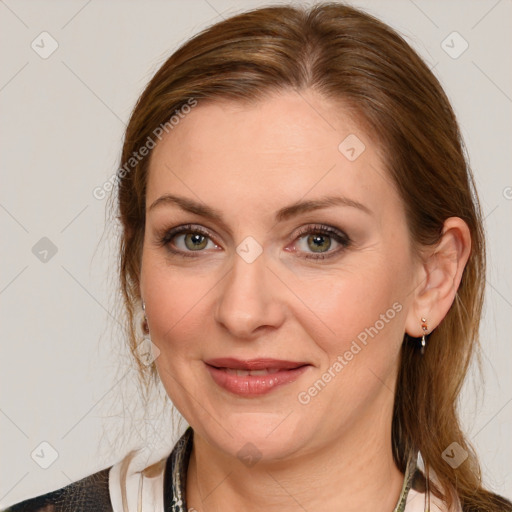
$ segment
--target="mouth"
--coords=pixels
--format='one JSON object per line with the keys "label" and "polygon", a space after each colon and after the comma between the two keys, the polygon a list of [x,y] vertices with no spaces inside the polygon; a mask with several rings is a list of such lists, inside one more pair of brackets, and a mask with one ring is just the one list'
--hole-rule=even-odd
{"label": "mouth", "polygon": [[222,358],[205,361],[207,369],[216,384],[226,390],[234,394],[245,397],[258,396],[268,393],[276,388],[293,382],[312,365],[308,363],[265,358],[246,360],[240,360],[232,358]]}

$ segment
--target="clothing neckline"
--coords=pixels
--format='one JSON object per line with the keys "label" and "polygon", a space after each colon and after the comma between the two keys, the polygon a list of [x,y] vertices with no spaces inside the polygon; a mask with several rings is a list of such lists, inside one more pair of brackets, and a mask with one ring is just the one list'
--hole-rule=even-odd
{"label": "clothing neckline", "polygon": [[[188,508],[186,502],[186,490],[187,474],[193,443],[193,429],[189,426],[177,442],[167,460],[164,475],[164,512],[187,512]],[[393,512],[405,512],[408,494],[412,486],[417,469],[417,455],[415,454],[408,459],[403,484],[399,498]]]}

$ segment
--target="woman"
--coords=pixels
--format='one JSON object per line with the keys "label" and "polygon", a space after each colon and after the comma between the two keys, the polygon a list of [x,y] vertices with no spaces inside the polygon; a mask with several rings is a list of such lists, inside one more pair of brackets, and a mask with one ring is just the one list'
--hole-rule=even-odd
{"label": "woman", "polygon": [[[148,383],[157,374],[173,403],[190,425],[169,456],[136,475],[130,473],[131,454],[120,463],[59,490],[16,505],[8,510],[194,510],[495,511],[512,510],[510,502],[482,488],[477,459],[460,428],[455,404],[476,344],[483,297],[485,261],[481,217],[455,116],[439,83],[420,58],[392,29],[367,14],[340,4],[322,4],[307,10],[290,7],[265,8],[232,17],[199,34],[174,53],[155,75],[137,103],[128,126],[118,176],[118,213],[123,227],[120,248],[120,284],[130,320],[130,342],[134,356],[140,355],[141,336],[151,340],[149,365],[134,357]],[[138,322],[140,311],[145,317],[141,330]]]}

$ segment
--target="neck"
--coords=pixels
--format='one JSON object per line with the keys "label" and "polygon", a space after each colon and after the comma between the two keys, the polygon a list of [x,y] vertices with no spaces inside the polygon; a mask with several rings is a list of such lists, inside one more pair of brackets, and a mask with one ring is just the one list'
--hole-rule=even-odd
{"label": "neck", "polygon": [[366,429],[361,424],[333,442],[327,442],[304,455],[300,455],[281,461],[260,461],[251,467],[244,466],[239,460],[220,452],[194,433],[194,442],[187,474],[186,498],[188,508],[208,512],[231,510],[257,511],[308,510],[362,512],[379,510],[392,512],[399,498],[404,476],[397,468],[392,458],[390,420],[379,415],[364,422]]}

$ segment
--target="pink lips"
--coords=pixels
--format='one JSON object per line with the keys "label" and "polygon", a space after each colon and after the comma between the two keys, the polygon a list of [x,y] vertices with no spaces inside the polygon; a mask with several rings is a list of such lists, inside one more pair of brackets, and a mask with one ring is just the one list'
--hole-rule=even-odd
{"label": "pink lips", "polygon": [[223,388],[235,394],[243,396],[257,396],[265,394],[279,386],[295,381],[310,365],[305,362],[297,362],[266,358],[255,359],[242,361],[234,358],[219,358],[205,361],[208,370],[214,381]]}

